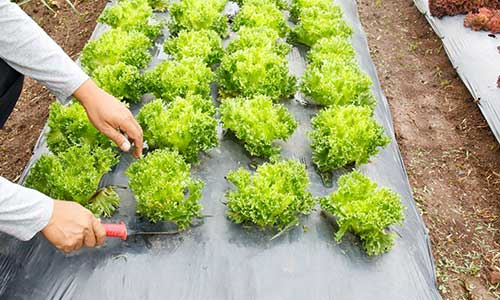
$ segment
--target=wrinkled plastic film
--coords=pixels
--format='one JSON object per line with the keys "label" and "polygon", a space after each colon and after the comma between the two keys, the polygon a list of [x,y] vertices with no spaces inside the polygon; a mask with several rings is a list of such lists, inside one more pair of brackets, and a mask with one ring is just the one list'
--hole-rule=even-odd
{"label": "wrinkled plastic film", "polygon": [[500,143],[500,88],[496,85],[500,74],[500,54],[498,48],[500,44],[497,36],[485,31],[475,31],[463,25],[465,15],[449,17],[437,18],[432,16],[429,11],[428,0],[414,0],[415,4],[421,13],[424,14],[427,20],[433,29],[442,41],[445,50],[453,66],[476,102],[493,133]]}
{"label": "wrinkled plastic film", "polygon": [[[234,224],[225,217],[224,193],[231,187],[223,177],[230,171],[252,163],[241,145],[220,133],[220,146],[201,156],[201,162],[193,167],[193,176],[206,182],[202,198],[203,214],[208,215],[200,224],[183,233],[167,236],[130,238],[126,241],[108,239],[105,247],[98,249],[84,249],[69,256],[57,251],[40,236],[25,244],[3,234],[0,246],[1,299],[237,299],[354,299],[419,300],[440,298],[436,286],[433,263],[427,231],[413,200],[401,157],[395,141],[391,118],[386,100],[382,93],[358,16],[355,0],[339,1],[355,32],[353,42],[361,67],[375,80],[373,91],[379,102],[374,115],[394,141],[360,169],[373,180],[399,193],[406,208],[404,225],[392,228],[398,237],[394,248],[387,254],[376,257],[367,257],[355,235],[347,234],[339,245],[333,239],[333,226],[320,213],[319,207],[297,227],[271,241],[273,234]],[[306,164],[314,196],[324,196],[334,191],[335,187],[326,188],[312,166],[310,146],[305,134],[311,130],[310,119],[317,112],[317,108],[302,105],[297,101],[289,101],[286,105],[299,124],[298,128],[286,143],[281,143],[283,157],[301,159]],[[129,189],[117,189],[122,202],[116,214],[106,222],[124,221],[133,229],[142,220],[135,215],[135,201]],[[128,185],[124,172],[133,160],[129,154],[123,154],[120,162],[102,181],[102,185]],[[291,73],[301,75],[305,68],[305,53],[303,48],[294,48],[288,56]],[[42,136],[30,164],[46,151],[45,140]],[[167,57],[160,49],[154,49],[155,55],[151,67]],[[334,181],[348,170],[337,170]],[[139,106],[133,105],[132,112],[137,113]],[[98,25],[96,32],[102,31],[104,26]]]}

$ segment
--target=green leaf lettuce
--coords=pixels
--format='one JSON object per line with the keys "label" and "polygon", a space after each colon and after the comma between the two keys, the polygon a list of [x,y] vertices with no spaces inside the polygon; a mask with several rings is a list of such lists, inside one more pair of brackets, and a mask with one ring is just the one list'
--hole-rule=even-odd
{"label": "green leaf lettuce", "polygon": [[377,184],[356,170],[351,173],[341,176],[338,181],[338,190],[330,195],[321,199],[320,203],[323,210],[335,216],[340,229],[333,237],[339,242],[347,231],[351,231],[355,235],[359,236],[368,255],[379,255],[388,251],[393,247],[396,236],[386,231],[387,227],[396,224],[401,224],[404,219],[404,208],[398,194],[385,187],[377,188]]}

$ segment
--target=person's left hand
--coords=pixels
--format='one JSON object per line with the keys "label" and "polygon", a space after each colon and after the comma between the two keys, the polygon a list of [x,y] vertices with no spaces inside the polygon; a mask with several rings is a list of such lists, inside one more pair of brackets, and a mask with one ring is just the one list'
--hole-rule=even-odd
{"label": "person's left hand", "polygon": [[133,155],[137,158],[142,157],[143,133],[141,128],[130,111],[125,105],[109,94],[95,85],[93,81],[89,79],[77,89],[73,95],[83,105],[92,124],[101,132],[107,136],[123,151],[128,152],[131,147],[130,141],[135,145]]}

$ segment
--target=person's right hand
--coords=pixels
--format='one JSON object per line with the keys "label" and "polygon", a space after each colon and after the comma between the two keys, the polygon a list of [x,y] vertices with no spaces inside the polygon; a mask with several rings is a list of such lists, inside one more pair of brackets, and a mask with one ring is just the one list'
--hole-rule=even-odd
{"label": "person's right hand", "polygon": [[143,132],[140,126],[128,108],[114,97],[97,86],[93,81],[89,79],[84,83],[74,92],[73,96],[78,99],[85,109],[91,123],[101,132],[108,137],[123,151],[127,152],[131,149],[131,141],[135,144],[133,155],[138,158],[142,157],[143,137]]}
{"label": "person's right hand", "polygon": [[93,247],[104,244],[105,230],[99,220],[95,218],[91,212],[79,204],[74,202],[54,200],[54,206],[52,216],[47,226],[41,232],[47,240],[57,248],[67,253],[80,249],[82,246]]}

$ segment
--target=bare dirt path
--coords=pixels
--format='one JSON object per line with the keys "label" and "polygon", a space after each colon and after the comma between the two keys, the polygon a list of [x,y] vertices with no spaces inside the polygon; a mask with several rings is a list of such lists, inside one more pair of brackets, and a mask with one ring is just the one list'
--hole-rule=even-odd
{"label": "bare dirt path", "polygon": [[444,299],[500,299],[500,148],[475,103],[451,65],[438,38],[414,5],[412,0],[358,0],[360,17],[367,34],[372,55],[393,115],[395,130],[414,193],[415,198],[430,232],[441,293]]}
{"label": "bare dirt path", "polygon": [[[55,99],[46,88],[30,79],[26,79],[22,95],[9,119],[3,129],[0,129],[0,175],[14,181],[18,179],[22,171],[32,155],[32,150],[47,119],[49,106]],[[74,1],[76,8],[80,13],[80,17],[62,0],[45,1],[54,4],[53,8],[57,13],[55,15],[46,8],[40,0],[33,0],[22,7],[72,58],[76,58],[90,36],[95,26],[97,18],[106,3],[104,0],[80,1]]]}

